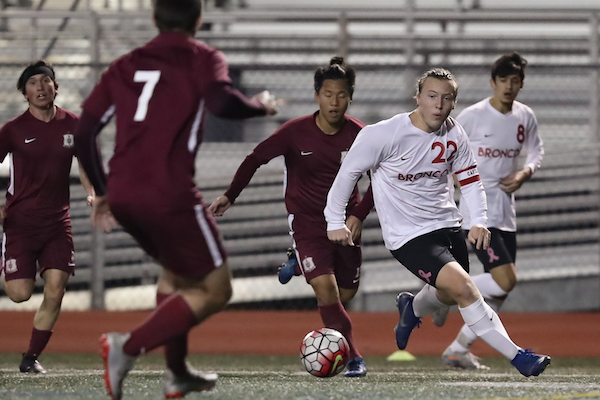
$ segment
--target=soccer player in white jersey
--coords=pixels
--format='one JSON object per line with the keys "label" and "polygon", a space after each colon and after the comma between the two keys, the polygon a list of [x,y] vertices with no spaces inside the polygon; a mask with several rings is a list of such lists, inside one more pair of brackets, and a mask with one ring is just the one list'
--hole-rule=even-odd
{"label": "soccer player in white jersey", "polygon": [[[525,66],[528,62],[517,53],[502,55],[492,66],[490,83],[493,90],[493,96],[485,99],[465,109],[458,115],[457,120],[464,128],[470,140],[472,150],[475,156],[488,203],[488,227],[491,232],[490,246],[486,249],[473,249],[484,267],[484,273],[474,276],[473,280],[487,303],[497,312],[517,282],[515,266],[516,252],[516,217],[514,192],[522,186],[540,166],[544,152],[543,143],[537,131],[537,120],[531,108],[515,100],[523,86]],[[442,356],[442,363],[451,367],[467,369],[488,369],[468,350],[478,336],[465,324],[455,340],[445,351]],[[475,222],[469,219],[469,203],[460,202],[460,212],[464,215],[463,228],[469,230]],[[516,157],[524,151],[528,154],[523,168],[519,164]],[[441,321],[435,321],[437,326],[443,324],[443,316]]]}
{"label": "soccer player in white jersey", "polygon": [[448,175],[455,174],[460,182],[464,201],[468,204],[472,225],[467,239],[479,249],[487,250],[491,234],[486,227],[486,198],[468,138],[463,128],[449,115],[455,104],[458,85],[452,74],[445,69],[435,68],[426,72],[418,81],[416,96],[417,108],[411,112],[402,113],[361,130],[348,153],[329,192],[325,214],[329,239],[337,243],[353,245],[351,232],[345,224],[345,208],[357,180],[364,172],[371,171],[373,196],[386,246],[395,258],[426,283],[422,290],[415,296],[408,292],[399,293],[397,300],[400,321],[396,327],[396,341],[399,348],[405,349],[413,328],[419,325],[421,318],[451,304],[458,304],[461,315],[470,329],[508,359],[525,376],[539,375],[550,363],[550,357],[522,349],[511,340],[497,314],[484,300],[469,274],[468,251],[461,228],[462,217],[450,196]]}

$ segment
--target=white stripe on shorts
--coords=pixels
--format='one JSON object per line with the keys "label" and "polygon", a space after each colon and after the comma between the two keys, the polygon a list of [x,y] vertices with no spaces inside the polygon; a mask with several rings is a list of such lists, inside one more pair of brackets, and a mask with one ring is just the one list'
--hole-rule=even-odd
{"label": "white stripe on shorts", "polygon": [[0,272],[1,272],[4,266],[5,256],[6,248],[6,244],[7,240],[6,233],[3,233],[2,239],[1,256],[0,263],[1,261],[0,268]]}
{"label": "white stripe on shorts", "polygon": [[219,267],[223,264],[223,260],[216,241],[212,231],[206,219],[202,205],[195,205],[194,207],[196,215],[196,218],[200,227],[212,257],[215,267]]}

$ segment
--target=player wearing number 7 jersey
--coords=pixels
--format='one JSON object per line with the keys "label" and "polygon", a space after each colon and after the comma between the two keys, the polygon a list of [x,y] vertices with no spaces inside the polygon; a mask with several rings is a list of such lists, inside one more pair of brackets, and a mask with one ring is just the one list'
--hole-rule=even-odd
{"label": "player wearing number 7 jersey", "polygon": [[[250,100],[232,88],[225,59],[220,52],[192,38],[200,23],[202,0],[155,0],[153,16],[160,34],[147,44],[114,61],[84,103],[81,121],[77,129],[77,153],[96,190],[97,197],[92,214],[93,225],[108,231],[115,226],[115,218],[163,268],[158,281],[157,308],[147,321],[125,335],[109,333],[101,339],[105,370],[105,382],[112,399],[120,399],[122,395],[122,382],[137,357],[164,344],[167,369],[164,394],[168,398],[179,398],[189,392],[207,390],[215,386],[216,374],[197,374],[186,366],[187,335],[192,327],[224,308],[231,295],[230,272],[214,219],[208,212],[194,181],[194,161],[202,136],[204,111],[208,110],[221,117],[242,118],[276,113],[276,101],[266,92]],[[113,114],[117,117],[114,155],[109,162],[110,172],[106,179],[95,137]]]}
{"label": "player wearing number 7 jersey", "polygon": [[[488,226],[491,232],[491,244],[487,250],[474,249],[477,256],[484,266],[484,273],[474,276],[473,279],[488,304],[497,312],[517,282],[515,265],[516,255],[516,217],[514,192],[540,167],[544,152],[543,143],[538,133],[537,120],[531,108],[515,100],[523,85],[527,61],[517,53],[509,53],[497,59],[492,67],[490,84],[494,92],[492,97],[487,98],[463,110],[457,118],[469,137],[486,194],[488,203]],[[443,363],[449,366],[466,369],[487,369],[468,351],[477,337],[466,324],[459,333],[455,341],[447,348],[442,357]],[[469,219],[469,205],[465,202],[460,202],[460,209],[465,217],[463,228],[470,229],[474,222]],[[517,157],[524,151],[527,155],[525,164],[521,169]],[[433,319],[438,325],[444,322]]]}
{"label": "player wearing number 7 jersey", "polygon": [[392,118],[364,128],[358,135],[342,164],[328,195],[327,204],[324,212],[328,226],[328,237],[336,243],[352,244],[351,233],[345,225],[345,207],[358,177],[366,171],[371,171],[373,197],[382,229],[385,244],[394,257],[426,284],[416,296],[405,291],[396,298],[400,320],[396,327],[396,343],[400,349],[406,348],[411,331],[420,324],[420,318],[433,313],[451,304],[457,304],[464,321],[474,333],[507,358],[524,376],[539,375],[550,362],[550,357],[536,354],[518,347],[509,337],[496,312],[486,304],[468,273],[469,267],[468,253],[461,227],[462,217],[450,195],[448,175],[454,174],[458,177],[473,225],[468,234],[469,241],[484,250],[489,246],[490,234],[486,227],[486,199],[468,138],[463,128],[449,115],[455,104],[458,86],[452,74],[446,70],[438,68],[427,71],[418,81],[416,97],[417,107],[414,111],[397,115]]}

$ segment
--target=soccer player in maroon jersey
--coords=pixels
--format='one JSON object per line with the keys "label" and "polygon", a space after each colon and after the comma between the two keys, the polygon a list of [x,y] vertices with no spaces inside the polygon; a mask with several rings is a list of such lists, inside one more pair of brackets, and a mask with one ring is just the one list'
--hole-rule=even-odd
{"label": "soccer player in maroon jersey", "polygon": [[[73,243],[69,210],[69,179],[72,162],[75,154],[74,137],[78,116],[55,105],[58,86],[53,68],[44,61],[38,61],[25,68],[17,82],[17,89],[22,92],[29,105],[28,110],[16,118],[6,123],[0,130],[0,161],[9,155],[10,167],[10,179],[4,208],[0,208],[0,220],[4,228],[2,255],[3,284],[8,297],[15,303],[27,301],[33,293],[38,265],[41,277],[44,281],[43,301],[35,315],[29,349],[24,353],[20,368],[20,372],[47,373],[37,360],[51,338],[53,328],[58,318],[67,283],[75,268]],[[81,170],[81,180],[88,194],[88,205],[93,201],[93,188]]]}
{"label": "soccer player in maroon jersey", "polygon": [[[286,184],[285,199],[291,235],[302,272],[315,293],[320,314],[325,327],[336,329],[344,335],[350,344],[350,361],[345,375],[349,377],[366,376],[365,364],[353,341],[351,321],[342,303],[351,300],[358,290],[361,261],[361,250],[359,246],[346,247],[330,242],[327,237],[325,219],[323,214],[329,189],[338,171],[341,161],[364,124],[358,120],[344,114],[352,100],[355,78],[355,71],[343,63],[343,58],[334,57],[326,68],[317,68],[314,80],[315,100],[319,105],[319,112],[289,121],[280,127],[275,133],[258,145],[239,167],[227,191],[213,202],[209,208],[216,216],[221,216],[232,204],[247,185],[258,168],[277,156],[284,155],[286,167]],[[370,188],[361,204],[356,186],[348,204],[349,217],[346,222],[357,241],[361,236],[362,222],[373,206]]]}
{"label": "soccer player in maroon jersey", "polygon": [[[92,219],[94,226],[109,232],[118,221],[163,268],[158,284],[156,309],[143,324],[126,334],[108,333],[101,338],[107,390],[114,400],[122,397],[122,382],[138,356],[164,344],[167,367],[164,390],[166,398],[179,398],[192,391],[210,390],[216,384],[217,374],[201,374],[189,369],[185,361],[187,353],[187,334],[193,327],[225,307],[231,295],[230,271],[214,219],[207,210],[194,181],[194,160],[201,141],[205,108],[220,117],[243,118],[276,113],[276,100],[266,91],[250,99],[233,89],[223,53],[193,38],[201,22],[202,0],[158,0],[153,2],[155,23],[161,33],[150,42],[113,62],[85,102],[76,135],[78,155],[96,190]],[[104,173],[95,137],[113,113],[117,116],[114,154],[110,161],[108,178]]]}

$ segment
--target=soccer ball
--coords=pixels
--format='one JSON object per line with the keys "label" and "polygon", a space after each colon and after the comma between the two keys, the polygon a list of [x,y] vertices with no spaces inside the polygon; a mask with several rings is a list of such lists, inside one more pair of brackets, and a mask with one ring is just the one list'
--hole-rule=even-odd
{"label": "soccer ball", "polygon": [[327,328],[323,328],[309,332],[304,338],[300,348],[301,361],[306,370],[312,375],[324,378],[334,376],[343,371],[348,362],[349,352],[349,346],[347,341],[341,333],[333,329]]}

